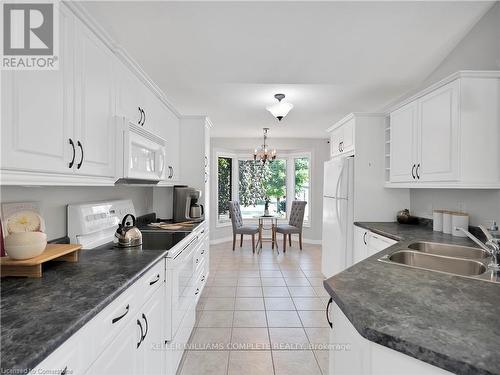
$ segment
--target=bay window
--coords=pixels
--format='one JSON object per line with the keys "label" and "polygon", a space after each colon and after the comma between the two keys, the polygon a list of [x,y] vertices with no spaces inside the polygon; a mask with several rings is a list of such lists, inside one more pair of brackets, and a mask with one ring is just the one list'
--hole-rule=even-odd
{"label": "bay window", "polygon": [[264,214],[267,201],[269,214],[286,220],[290,209],[292,200],[304,200],[308,202],[304,219],[307,226],[310,215],[310,203],[311,157],[310,153],[280,153],[277,159],[263,163],[259,161],[255,161],[246,155],[231,154],[222,152],[217,152],[217,162],[218,189],[217,194],[217,224],[230,223],[228,201],[233,200],[240,202],[243,219],[254,219]]}

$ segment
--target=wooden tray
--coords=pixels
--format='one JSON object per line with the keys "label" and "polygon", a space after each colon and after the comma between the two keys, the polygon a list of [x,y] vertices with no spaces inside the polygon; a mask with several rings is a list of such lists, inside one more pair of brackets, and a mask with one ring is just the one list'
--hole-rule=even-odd
{"label": "wooden tray", "polygon": [[51,260],[71,262],[77,262],[80,248],[81,250],[81,245],[75,244],[47,244],[46,248],[43,253],[36,257],[24,260],[15,260],[8,257],[0,257],[1,276],[16,276],[35,277],[39,278],[42,277],[42,264]]}

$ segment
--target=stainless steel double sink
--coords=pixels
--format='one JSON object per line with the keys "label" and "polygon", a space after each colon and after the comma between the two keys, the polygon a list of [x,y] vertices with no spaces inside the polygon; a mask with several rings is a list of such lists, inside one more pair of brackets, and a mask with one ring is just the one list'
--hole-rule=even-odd
{"label": "stainless steel double sink", "polygon": [[379,261],[387,263],[402,265],[408,267],[428,270],[460,276],[468,277],[500,283],[500,275],[496,272],[489,270],[487,266],[490,260],[489,255],[483,249],[472,247],[451,244],[417,241],[407,245],[407,248],[399,249],[391,253],[384,255]]}

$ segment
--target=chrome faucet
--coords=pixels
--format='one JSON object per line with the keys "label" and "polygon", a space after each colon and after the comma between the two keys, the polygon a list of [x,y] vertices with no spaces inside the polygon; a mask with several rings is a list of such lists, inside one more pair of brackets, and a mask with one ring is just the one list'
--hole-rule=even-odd
{"label": "chrome faucet", "polygon": [[467,230],[463,228],[457,227],[457,229],[463,232],[468,237],[488,253],[492,258],[492,260],[488,266],[492,270],[500,271],[500,244],[498,238],[494,238],[488,230],[484,226],[480,225],[479,227],[487,238],[485,244]]}

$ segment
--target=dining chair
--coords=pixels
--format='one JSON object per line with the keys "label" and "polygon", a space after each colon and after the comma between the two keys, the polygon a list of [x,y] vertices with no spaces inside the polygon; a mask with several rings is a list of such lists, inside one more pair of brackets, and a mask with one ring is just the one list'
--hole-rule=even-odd
{"label": "dining chair", "polygon": [[306,201],[298,201],[296,200],[292,202],[290,216],[288,224],[278,224],[275,230],[278,233],[283,233],[283,252],[286,253],[286,244],[287,236],[288,234],[289,245],[291,248],[291,234],[299,234],[299,246],[302,251],[302,233],[304,217],[305,211]]}
{"label": "dining chair", "polygon": [[252,235],[252,249],[254,254],[256,246],[255,240],[255,236],[259,233],[259,227],[256,225],[243,225],[243,221],[240,208],[239,202],[233,201],[229,201],[229,208],[230,212],[233,231],[233,245],[232,249],[235,250],[236,236],[240,233],[240,247],[242,247],[243,239],[243,235]]}

